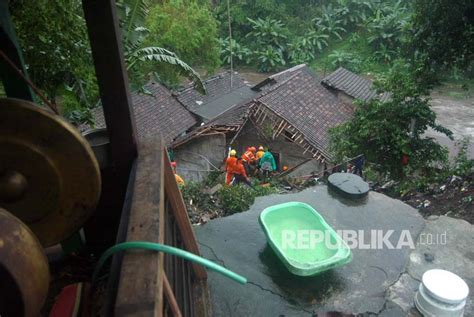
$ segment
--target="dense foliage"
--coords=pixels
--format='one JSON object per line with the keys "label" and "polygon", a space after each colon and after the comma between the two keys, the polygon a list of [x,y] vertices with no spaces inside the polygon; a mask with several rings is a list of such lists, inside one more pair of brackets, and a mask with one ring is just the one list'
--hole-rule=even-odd
{"label": "dense foliage", "polygon": [[[232,22],[234,61],[238,65],[248,65],[262,71],[275,71],[295,64],[306,63],[319,71],[326,72],[342,66],[356,72],[382,73],[388,70],[393,62],[400,57],[417,60],[423,67],[419,71],[426,81],[449,77],[453,66],[456,76],[471,78],[474,76],[473,57],[474,34],[473,30],[474,12],[472,0],[453,1],[444,0],[438,1],[419,0],[413,1],[391,0],[324,0],[302,1],[270,0],[260,1],[238,0],[231,2],[230,10]],[[221,60],[226,64],[230,63],[229,50],[227,12],[227,2],[220,0],[216,8],[217,17],[220,23],[221,49]]]}
{"label": "dense foliage", "polygon": [[474,74],[474,2],[470,0],[460,0],[456,1],[444,0],[433,1],[425,0],[417,0],[414,5],[413,26],[413,38],[412,42],[414,53],[418,58],[422,58],[425,65],[424,70],[426,74],[424,77],[426,81],[432,81],[439,78],[443,71],[454,67],[465,70],[472,78]]}
{"label": "dense foliage", "polygon": [[231,214],[248,210],[250,206],[254,203],[256,197],[268,195],[276,192],[276,188],[272,187],[262,187],[256,184],[253,189],[246,185],[238,185],[236,186],[226,186],[219,190],[218,195],[219,200],[226,214]]}
{"label": "dense foliage", "polygon": [[[447,156],[447,151],[433,139],[423,135],[428,127],[451,137],[452,133],[435,122],[436,116],[429,104],[429,100],[425,95],[427,91],[415,81],[409,66],[400,62],[384,77],[379,80],[379,89],[392,92],[390,100],[383,102],[378,99],[374,99],[368,102],[360,102],[357,107],[354,118],[350,121],[332,130],[331,141],[334,152],[340,159],[364,154],[368,162],[374,163],[377,169],[384,173],[389,172],[392,178],[401,178],[410,172],[416,171],[436,166],[433,164],[446,162]],[[402,160],[403,156],[407,156],[410,161],[403,164]]]}
{"label": "dense foliage", "polygon": [[[403,1],[352,0],[314,1],[278,1],[274,0],[258,1],[247,1],[241,0],[231,3],[232,25],[238,52],[249,50],[246,58],[237,57],[238,62],[256,66],[262,71],[276,70],[288,64],[308,63],[320,67],[320,61],[324,59],[325,67],[333,68],[342,65],[355,71],[368,70],[373,63],[388,63],[399,53],[399,49],[410,27],[409,21],[411,13],[409,2]],[[222,24],[221,35],[224,39],[229,35],[227,30],[226,1],[221,1],[217,9],[218,17]],[[227,47],[223,44],[221,53],[224,63],[229,61],[227,48],[229,44],[227,38]]]}
{"label": "dense foliage", "polygon": [[[150,12],[146,19],[146,25],[150,32],[147,37],[146,43],[163,47],[174,52],[182,59],[191,65],[205,70],[210,74],[220,65],[219,50],[219,44],[217,38],[217,22],[207,5],[195,1],[171,0],[162,3],[151,8]],[[177,84],[179,74],[168,66],[162,66],[158,68],[160,76],[163,80]]]}
{"label": "dense foliage", "polygon": [[[33,83],[39,87],[53,104],[57,103],[64,116],[73,123],[91,122],[90,109],[98,104],[98,90],[81,2],[77,0],[68,1],[64,0],[50,1],[45,0],[31,1],[20,0],[11,2],[10,7],[18,39],[24,54],[27,69]],[[117,0],[117,6],[122,32],[125,61],[133,90],[142,90],[144,84],[154,75],[161,71],[161,65],[168,64],[168,71],[178,75],[185,75],[195,82],[199,91],[204,92],[204,88],[198,73],[171,51],[159,46],[156,35],[152,39],[150,31],[145,27],[145,21],[149,15],[150,9],[159,5],[149,0]],[[214,55],[213,67],[218,65],[216,48]],[[216,30],[215,21],[211,19],[211,26]],[[187,26],[199,29],[196,24]],[[202,47],[206,51],[210,50],[206,47]],[[183,21],[189,18],[183,16]],[[217,43],[215,39],[209,42]],[[212,37],[211,30],[207,31]],[[198,43],[194,47],[202,45]],[[172,44],[169,48],[174,49]]]}
{"label": "dense foliage", "polygon": [[150,0],[117,0],[117,6],[120,17],[120,24],[123,39],[125,60],[131,83],[133,89],[146,93],[144,86],[153,75],[157,81],[162,81],[159,75],[163,72],[163,67],[167,67],[168,73],[172,73],[176,74],[174,78],[176,82],[178,75],[185,75],[195,83],[196,87],[201,93],[205,93],[205,89],[198,73],[182,60],[173,52],[163,47],[157,46],[156,39],[151,38],[153,33],[149,29],[145,27],[145,23],[150,15],[150,9],[154,8]]}
{"label": "dense foliage", "polygon": [[55,1],[40,0],[36,1],[14,1],[10,7],[18,39],[23,52],[31,79],[39,88],[43,90],[50,101],[55,105],[58,95],[62,98],[60,105],[66,117],[74,121],[83,121],[89,119],[87,110],[93,106],[96,101],[98,93],[87,34],[80,1],[71,1],[61,0]]}
{"label": "dense foliage", "polygon": [[246,185],[228,186],[224,186],[213,196],[206,192],[204,185],[210,185],[212,182],[212,186],[222,183],[225,180],[222,178],[218,180],[211,176],[211,179],[209,179],[203,183],[192,182],[187,182],[186,185],[181,187],[181,190],[184,200],[188,206],[192,206],[202,211],[209,211],[215,209],[215,208],[222,209],[223,214],[227,215],[248,210],[250,206],[254,203],[256,197],[268,195],[277,192],[277,187],[273,186],[263,187],[258,184],[258,181],[254,181],[254,187],[252,188]]}

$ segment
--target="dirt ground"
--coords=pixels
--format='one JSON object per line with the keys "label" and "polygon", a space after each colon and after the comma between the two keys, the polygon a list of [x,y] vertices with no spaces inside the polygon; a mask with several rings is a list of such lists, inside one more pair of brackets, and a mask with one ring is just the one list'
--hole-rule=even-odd
{"label": "dirt ground", "polygon": [[[394,197],[401,200],[419,210],[420,214],[426,218],[432,215],[443,215],[465,220],[474,225],[474,176],[463,179],[454,176],[446,180],[445,184],[433,184],[429,190],[425,193],[413,192],[409,193],[402,197]],[[391,197],[390,190],[384,190],[379,187],[373,190],[385,193]]]}

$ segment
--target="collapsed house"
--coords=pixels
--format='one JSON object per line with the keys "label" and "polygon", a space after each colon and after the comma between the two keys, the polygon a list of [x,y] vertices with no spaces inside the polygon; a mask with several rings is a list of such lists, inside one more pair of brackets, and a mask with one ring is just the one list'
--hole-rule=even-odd
{"label": "collapsed house", "polygon": [[204,85],[206,88],[206,95],[201,94],[191,85],[183,89],[176,92],[175,95],[179,102],[204,122],[208,122],[237,104],[250,100],[256,96],[256,92],[250,88],[249,83],[242,78],[237,72],[223,72],[204,81]]}
{"label": "collapsed house", "polygon": [[[182,170],[182,174],[189,179],[200,180],[204,176],[201,172],[204,167],[200,161],[187,162],[185,156],[179,153],[193,152],[203,156],[209,155],[208,160],[216,162],[222,162],[231,147],[242,153],[250,146],[264,145],[269,147],[276,158],[278,169],[287,166],[293,176],[315,173],[319,173],[330,167],[333,161],[329,147],[329,130],[349,120],[353,113],[353,106],[339,101],[337,97],[320,84],[320,79],[305,65],[300,65],[269,77],[251,89],[258,94],[250,101],[241,103],[236,105],[209,122],[173,142],[172,146],[176,154],[176,159],[184,161],[186,170]],[[199,171],[194,174],[191,170]]]}
{"label": "collapsed house", "polygon": [[[186,180],[203,181],[211,171],[219,171],[231,147],[241,154],[250,146],[269,146],[275,157],[280,172],[284,165],[288,167],[287,175],[296,176],[313,174],[318,175],[333,166],[334,161],[329,146],[329,130],[343,123],[352,117],[354,110],[353,99],[360,99],[366,101],[376,97],[386,101],[390,94],[377,94],[371,81],[342,68],[321,79],[303,64],[270,76],[252,87],[237,73],[224,72],[203,81],[208,94],[202,95],[191,86],[178,91],[172,92],[160,84],[150,83],[145,87],[151,94],[132,94],[132,99],[138,136],[139,138],[162,135],[174,158],[178,163],[178,173]],[[93,113],[97,128],[104,127],[104,118],[101,108],[96,108]]]}

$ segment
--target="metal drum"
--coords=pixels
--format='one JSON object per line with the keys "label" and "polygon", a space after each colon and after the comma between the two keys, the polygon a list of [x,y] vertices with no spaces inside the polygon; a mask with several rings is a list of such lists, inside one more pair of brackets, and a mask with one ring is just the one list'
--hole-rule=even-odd
{"label": "metal drum", "polygon": [[23,100],[3,98],[0,102],[0,207],[5,208],[29,226],[44,247],[50,246],[62,241],[81,228],[89,216],[95,209],[99,198],[101,185],[99,166],[92,150],[86,139],[75,128],[60,117],[49,112],[32,103]]}
{"label": "metal drum", "polygon": [[0,207],[0,316],[39,316],[39,312],[45,301],[47,296],[49,284],[49,269],[47,259],[43,252],[43,248],[38,240],[31,230],[22,222],[17,218],[5,210]]}

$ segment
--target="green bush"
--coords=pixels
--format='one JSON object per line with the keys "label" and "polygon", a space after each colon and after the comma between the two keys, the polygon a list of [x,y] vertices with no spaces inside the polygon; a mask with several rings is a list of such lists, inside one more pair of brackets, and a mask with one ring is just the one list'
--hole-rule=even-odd
{"label": "green bush", "polygon": [[[146,45],[159,46],[170,50],[191,66],[197,66],[201,67],[210,73],[216,70],[220,65],[220,52],[217,31],[217,23],[208,5],[201,4],[196,1],[170,0],[172,1],[165,1],[152,7],[146,19],[146,26],[149,30],[145,42]],[[175,67],[165,66],[161,66],[154,70],[160,74],[160,79],[168,83],[176,82],[180,74],[177,74]]]}
{"label": "green bush", "polygon": [[470,138],[464,138],[460,144],[460,149],[455,159],[453,168],[452,169],[452,173],[458,176],[465,177],[472,175],[474,172],[474,159],[469,159],[468,154],[468,149],[470,142]]}
{"label": "green bush", "polygon": [[226,214],[231,214],[244,211],[248,209],[254,201],[255,195],[253,191],[254,190],[247,186],[236,185],[238,186],[226,186],[219,190],[218,195],[221,204]]}
{"label": "green bush", "polygon": [[218,197],[223,208],[226,214],[231,214],[244,211],[249,209],[249,207],[253,204],[256,197],[268,195],[276,192],[276,188],[269,186],[271,187],[254,186],[254,188],[244,185],[238,185],[236,186],[226,186],[221,189],[218,193]]}
{"label": "green bush", "polygon": [[225,180],[225,173],[224,173],[220,171],[210,171],[206,179],[203,181],[204,185],[210,188],[211,188],[220,183],[222,184]]}
{"label": "green bush", "polygon": [[190,204],[192,200],[192,205],[198,208],[203,209],[207,209],[214,204],[209,194],[204,193],[202,190],[203,187],[201,183],[193,182],[191,181],[186,183],[186,185],[181,187],[182,196],[186,204]]}

